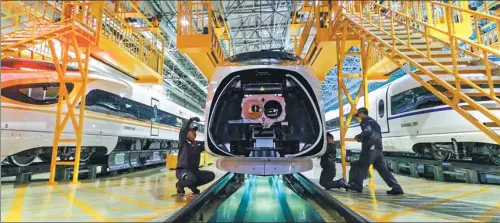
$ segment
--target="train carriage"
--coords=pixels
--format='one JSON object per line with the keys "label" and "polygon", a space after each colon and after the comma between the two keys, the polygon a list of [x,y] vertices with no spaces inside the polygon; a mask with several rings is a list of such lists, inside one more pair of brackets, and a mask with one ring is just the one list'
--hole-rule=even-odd
{"label": "train carriage", "polygon": [[[500,146],[490,138],[421,85],[411,77],[406,75],[369,93],[369,115],[377,121],[381,128],[383,138],[384,152],[402,155],[415,155],[424,156],[443,161],[450,158],[457,159],[472,159],[480,161],[489,160],[500,166]],[[340,112],[336,109],[325,113],[327,130],[333,134],[336,140],[340,139],[339,121],[338,116]],[[352,138],[361,131],[358,121],[354,117],[348,129],[346,137]],[[473,97],[474,100],[479,101],[484,107],[498,107],[497,103],[486,97]],[[360,142],[346,142],[346,149],[351,150],[361,150]],[[485,117],[476,111],[469,111],[476,119],[486,121]],[[350,113],[350,105],[343,106],[345,118]],[[357,108],[364,106],[364,99],[360,98]],[[493,128],[493,130],[500,133],[500,128]],[[496,115],[500,115],[500,111],[495,111]]]}
{"label": "train carriage", "polygon": [[[179,130],[185,120],[196,115],[187,109],[174,103],[160,93],[126,80],[111,77],[94,72],[89,72],[86,100],[81,161],[85,161],[95,157],[105,157],[114,151],[157,150],[176,147]],[[13,59],[14,60],[2,60],[1,122],[1,159],[3,164],[9,164],[19,166],[28,166],[38,158],[43,162],[50,162],[54,133],[59,87],[58,77],[53,65],[49,62]],[[68,67],[66,86],[72,99],[80,88],[79,75],[76,68]],[[69,144],[62,142],[59,150],[58,159],[63,160],[73,159],[75,148]],[[71,138],[74,131],[70,123],[63,131],[62,137]],[[204,127],[202,124],[197,139],[202,142]],[[67,112],[65,105],[62,113]],[[74,113],[79,114],[77,108]]]}

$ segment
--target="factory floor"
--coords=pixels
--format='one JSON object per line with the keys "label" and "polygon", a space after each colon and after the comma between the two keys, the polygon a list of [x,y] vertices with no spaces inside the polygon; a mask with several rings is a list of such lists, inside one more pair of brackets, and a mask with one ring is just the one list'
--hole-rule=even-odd
{"label": "factory floor", "polygon": [[[365,187],[361,194],[343,189],[333,189],[327,190],[331,195],[370,221],[379,222],[500,222],[500,186],[496,185],[485,185],[460,183],[440,182],[422,179],[418,179],[400,175],[394,175],[403,188],[406,194],[399,196],[386,195],[386,191],[390,189],[375,171],[375,188]],[[320,176],[321,170],[319,166],[319,161],[315,159],[313,170],[303,173],[307,177],[319,185],[318,181]],[[342,167],[337,163],[337,179],[342,176]],[[365,180],[365,186],[369,180]]]}
{"label": "factory floor", "polygon": [[[94,221],[135,222],[162,221],[174,212],[189,202],[190,198],[177,198],[172,196],[175,192],[175,171],[156,168],[147,170],[92,180],[83,180],[78,184],[60,183],[54,186],[48,186],[46,181],[33,182],[26,186],[15,187],[12,183],[2,183],[1,190],[1,222],[8,221],[43,222],[66,221]],[[365,188],[362,194],[340,189],[329,190],[330,194],[369,220],[379,222],[387,221],[400,222],[424,222],[428,221],[437,222],[456,221],[463,222],[500,222],[500,186],[442,182],[419,179],[396,175],[406,194],[402,196],[388,196],[385,192],[388,188],[375,172],[376,188]],[[314,169],[303,174],[317,184],[321,171],[318,161],[314,158]],[[225,174],[212,165],[202,169],[213,170],[216,174],[216,179]],[[341,176],[341,169],[338,165],[337,175]],[[202,190],[210,185],[204,185]]]}
{"label": "factory floor", "polygon": [[[52,222],[56,221],[75,222],[136,222],[163,221],[169,215],[189,202],[192,198],[184,198],[172,197],[176,192],[175,185],[176,179],[174,170],[167,170],[162,167],[153,169],[123,174],[113,177],[99,178],[95,180],[81,180],[80,184],[59,183],[53,186],[49,186],[46,181],[32,182],[27,186],[15,187],[10,183],[2,183],[1,190],[1,222]],[[214,171],[218,180],[224,173],[212,165],[204,168]],[[202,191],[211,184],[200,187]],[[186,189],[187,194],[191,193],[190,189]]]}

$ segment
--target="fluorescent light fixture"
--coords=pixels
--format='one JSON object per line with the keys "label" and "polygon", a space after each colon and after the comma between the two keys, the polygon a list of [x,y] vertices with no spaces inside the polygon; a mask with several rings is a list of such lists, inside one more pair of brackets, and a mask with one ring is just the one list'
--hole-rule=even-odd
{"label": "fluorescent light fixture", "polygon": [[181,20],[181,25],[185,26],[189,25],[189,21],[188,21],[184,19]]}

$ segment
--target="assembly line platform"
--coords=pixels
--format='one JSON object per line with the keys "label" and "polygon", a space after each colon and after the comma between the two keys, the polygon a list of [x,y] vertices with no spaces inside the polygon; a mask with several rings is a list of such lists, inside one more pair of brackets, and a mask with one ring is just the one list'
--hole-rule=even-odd
{"label": "assembly line platform", "polygon": [[[132,222],[164,221],[171,215],[190,202],[192,198],[184,198],[172,197],[175,192],[175,171],[157,168],[148,170],[93,180],[83,180],[78,184],[59,183],[54,186],[49,186],[46,181],[33,182],[26,186],[15,186],[9,183],[2,183],[1,216],[3,221],[28,221],[32,222],[73,221],[103,221]],[[406,194],[402,196],[389,196],[385,194],[387,187],[376,173],[376,189],[367,188],[360,194],[342,189],[336,189],[328,190],[329,194],[370,221],[414,221],[418,222],[429,221],[440,222],[449,221],[472,222],[491,222],[500,221],[500,187],[491,185],[439,182],[396,175],[397,179],[403,187]],[[318,162],[315,158],[314,169],[302,174],[317,184],[321,170]],[[217,179],[225,174],[221,171],[212,166],[203,168],[215,171]],[[255,193],[263,193],[272,194],[272,191],[263,191],[259,189]],[[211,184],[202,186],[202,190],[208,188]],[[341,175],[339,166],[337,175]]]}

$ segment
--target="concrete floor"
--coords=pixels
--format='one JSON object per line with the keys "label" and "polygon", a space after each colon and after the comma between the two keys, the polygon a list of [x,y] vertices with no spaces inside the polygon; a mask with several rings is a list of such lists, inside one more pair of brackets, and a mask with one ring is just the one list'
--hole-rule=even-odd
{"label": "concrete floor", "polygon": [[[115,177],[103,178],[95,180],[83,180],[78,184],[60,183],[50,187],[46,181],[32,183],[27,186],[14,188],[13,184],[2,183],[1,190],[1,212],[2,222],[6,221],[45,222],[59,221],[138,222],[161,221],[174,211],[188,203],[190,198],[179,199],[171,196],[176,193],[175,184],[175,170],[162,170],[162,167],[148,170],[119,175]],[[217,170],[213,165],[202,169],[214,170],[217,179],[222,176],[224,172]],[[207,184],[200,188],[202,190],[211,185]],[[187,188],[186,193],[192,193]]]}
{"label": "concrete floor", "polygon": [[[500,186],[442,182],[414,178],[398,175],[395,176],[405,191],[405,195],[399,196],[390,196],[385,193],[389,188],[376,172],[375,174],[375,188],[365,187],[362,194],[341,189],[333,189],[329,190],[330,194],[369,220],[377,222],[495,222],[500,222]],[[303,174],[317,184],[321,171],[318,161],[315,161],[314,169]],[[342,167],[337,163],[337,180],[342,174]],[[365,180],[365,184],[368,184],[368,180]]]}
{"label": "concrete floor", "polygon": [[[83,180],[78,184],[60,183],[54,186],[48,186],[46,181],[34,182],[29,185],[15,188],[12,184],[2,182],[1,191],[1,221],[51,222],[56,221],[100,221],[133,222],[162,221],[175,211],[189,202],[189,198],[174,198],[170,195],[175,193],[175,178],[173,170],[153,169],[94,180]],[[450,221],[471,222],[491,222],[500,221],[500,186],[437,182],[401,176],[396,177],[405,190],[406,194],[402,196],[388,196],[385,192],[388,188],[376,173],[375,175],[376,188],[365,188],[362,194],[339,189],[329,190],[330,194],[370,220],[379,222],[384,221],[408,222],[412,221],[421,222],[427,221],[440,222]],[[321,170],[318,164],[318,160],[314,159],[314,169],[303,174],[317,184]],[[213,170],[218,178],[224,174],[212,165],[203,169]],[[341,176],[341,169],[338,165],[337,175]],[[206,189],[210,185],[205,185],[201,189]]]}

